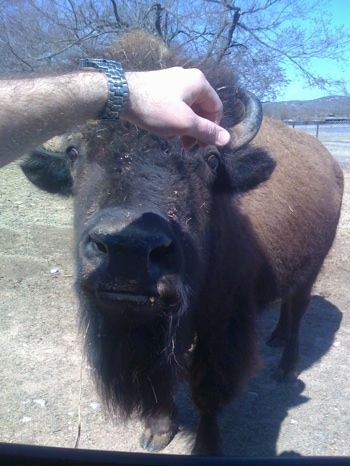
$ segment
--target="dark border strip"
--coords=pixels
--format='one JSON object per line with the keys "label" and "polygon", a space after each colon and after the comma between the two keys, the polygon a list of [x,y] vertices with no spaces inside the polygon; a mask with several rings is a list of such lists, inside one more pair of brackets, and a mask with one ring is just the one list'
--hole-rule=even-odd
{"label": "dark border strip", "polygon": [[127,453],[104,451],[47,447],[17,444],[0,443],[0,466],[90,466],[94,465],[99,466],[112,465],[141,466],[187,466],[191,465],[211,466],[215,465],[226,466],[266,466],[270,465],[293,466],[343,466],[350,465],[350,458],[346,457],[300,457],[286,458],[282,457],[266,458],[244,458],[222,457],[214,458],[156,454]]}

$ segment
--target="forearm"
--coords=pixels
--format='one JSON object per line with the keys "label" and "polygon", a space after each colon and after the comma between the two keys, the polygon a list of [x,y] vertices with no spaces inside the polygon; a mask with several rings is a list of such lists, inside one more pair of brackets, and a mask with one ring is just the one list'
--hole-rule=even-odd
{"label": "forearm", "polygon": [[105,76],[101,73],[92,71],[81,71],[64,75],[39,78],[0,81],[1,90],[0,115],[0,167],[29,152],[42,143],[76,125],[84,123],[90,119],[97,119],[103,112],[107,99],[107,84]]}
{"label": "forearm", "polygon": [[[97,119],[103,115],[108,100],[108,84],[105,74],[97,71],[84,70],[64,75],[20,80],[0,80],[0,167],[31,151],[51,138],[91,119]],[[129,88],[129,98],[127,106],[120,117],[146,130],[168,138],[180,136],[183,147],[189,148],[198,141],[200,144],[223,145],[228,143],[230,136],[226,130],[219,126],[222,113],[222,104],[219,97],[199,70],[176,68],[146,72],[125,73]]]}

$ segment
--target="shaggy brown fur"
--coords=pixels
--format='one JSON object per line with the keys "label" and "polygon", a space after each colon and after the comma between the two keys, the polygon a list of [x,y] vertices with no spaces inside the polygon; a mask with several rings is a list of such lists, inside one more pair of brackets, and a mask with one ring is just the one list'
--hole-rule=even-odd
{"label": "shaggy brown fur", "polygon": [[[254,231],[259,239],[265,255],[273,266],[274,273],[283,285],[280,292],[284,293],[292,287],[303,283],[303,275],[316,276],[326,253],[332,244],[335,232],[334,227],[338,222],[343,190],[343,175],[339,166],[322,144],[315,138],[304,133],[293,130],[281,122],[265,117],[259,133],[252,143],[252,147],[263,147],[277,163],[268,184],[263,185],[242,198],[242,209],[249,217]],[[300,235],[308,238],[308,242],[300,242]],[[310,249],[312,244],[312,258]]]}

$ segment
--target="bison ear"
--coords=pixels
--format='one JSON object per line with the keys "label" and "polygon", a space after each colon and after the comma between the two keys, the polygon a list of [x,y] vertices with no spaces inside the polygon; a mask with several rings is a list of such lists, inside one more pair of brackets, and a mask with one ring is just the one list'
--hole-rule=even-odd
{"label": "bison ear", "polygon": [[249,151],[244,150],[242,155],[238,152],[233,155],[226,154],[224,160],[226,171],[228,186],[229,190],[244,192],[253,189],[261,183],[269,179],[275,167],[276,163],[263,149],[253,149]]}
{"label": "bison ear", "polygon": [[55,153],[41,149],[35,151],[21,162],[21,168],[28,179],[39,188],[50,193],[59,194],[65,196],[72,195],[72,191],[73,181],[68,161],[67,160],[65,154]]}

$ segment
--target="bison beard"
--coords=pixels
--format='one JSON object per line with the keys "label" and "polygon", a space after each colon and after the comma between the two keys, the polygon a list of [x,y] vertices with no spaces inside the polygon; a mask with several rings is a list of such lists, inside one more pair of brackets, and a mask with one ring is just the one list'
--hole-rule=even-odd
{"label": "bison beard", "polygon": [[[186,374],[191,386],[193,400],[200,414],[200,421],[193,453],[211,455],[221,453],[221,442],[216,417],[223,405],[236,398],[256,365],[255,317],[268,303],[276,299],[281,299],[280,320],[269,341],[270,346],[285,346],[275,375],[280,380],[295,380],[298,374],[300,324],[310,299],[312,285],[333,242],[340,213],[343,185],[342,170],[316,139],[288,128],[280,122],[265,118],[257,135],[261,120],[261,106],[254,97],[216,79],[220,75],[225,82],[226,74],[217,70],[214,85],[224,91],[225,121],[230,121],[232,139],[229,146],[218,149],[214,147],[194,148],[186,154],[175,140],[170,142],[146,133],[128,124],[110,125],[91,123],[50,143],[50,150],[40,148],[23,162],[22,167],[28,178],[42,189],[63,194],[73,193],[75,198],[76,288],[79,296],[87,351],[101,395],[109,408],[128,416],[135,410],[146,423],[141,443],[148,451],[159,451],[167,445],[176,431],[175,389],[178,378]],[[80,155],[73,163],[70,157],[72,153]]]}
{"label": "bison beard", "polygon": [[[102,283],[103,287],[118,295],[108,300],[99,298],[97,294],[102,282],[100,273],[99,284],[89,284],[89,278],[78,272],[77,290],[81,300],[82,318],[82,328],[87,330],[86,339],[89,358],[92,365],[96,369],[95,373],[100,392],[108,406],[127,417],[135,410],[144,418],[161,414],[171,415],[173,410],[174,384],[178,371],[185,372],[185,363],[184,356],[192,341],[193,335],[191,317],[188,312],[193,290],[189,283],[183,283],[177,275],[169,275],[158,280],[157,292],[153,296],[141,295],[145,290],[133,288],[128,279],[117,282],[118,276],[115,270],[109,272],[109,278],[114,283]],[[135,279],[139,275],[138,264],[136,260],[134,269]],[[192,265],[187,267],[187,273],[192,266],[196,256],[191,253]]]}

